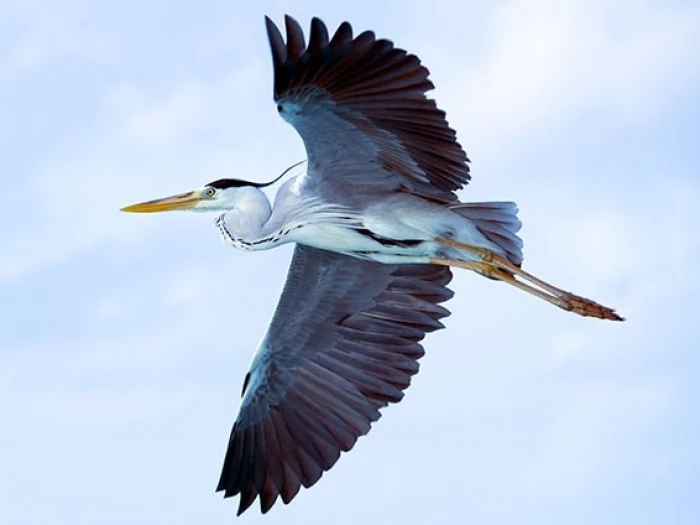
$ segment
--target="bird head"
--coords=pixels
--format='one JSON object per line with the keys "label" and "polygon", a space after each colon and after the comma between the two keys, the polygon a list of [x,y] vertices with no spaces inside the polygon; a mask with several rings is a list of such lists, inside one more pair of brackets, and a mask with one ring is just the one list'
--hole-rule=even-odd
{"label": "bird head", "polygon": [[245,193],[250,192],[251,187],[257,189],[270,183],[257,183],[235,179],[220,179],[206,184],[203,188],[172,196],[144,202],[124,207],[120,211],[136,213],[150,213],[166,211],[227,211],[235,208],[237,203]]}
{"label": "bird head", "polygon": [[178,210],[185,211],[228,211],[236,208],[238,203],[255,193],[254,197],[261,195],[260,188],[270,186],[278,181],[291,170],[306,161],[301,161],[294,164],[285,170],[274,180],[264,183],[259,183],[236,179],[220,179],[206,184],[203,188],[189,192],[168,197],[144,202],[124,207],[120,211],[136,213],[149,213]]}

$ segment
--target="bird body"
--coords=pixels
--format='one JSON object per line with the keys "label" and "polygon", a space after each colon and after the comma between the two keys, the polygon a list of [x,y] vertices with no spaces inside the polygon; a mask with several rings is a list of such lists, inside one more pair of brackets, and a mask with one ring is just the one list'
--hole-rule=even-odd
{"label": "bird body", "polygon": [[[252,251],[271,249],[282,244],[293,242],[360,258],[384,263],[405,264],[409,263],[428,264],[433,257],[448,256],[470,260],[479,260],[477,256],[434,243],[436,237],[448,237],[462,243],[485,248],[508,258],[507,252],[484,235],[470,218],[445,205],[432,202],[422,197],[404,193],[391,193],[384,196],[373,193],[360,200],[356,194],[350,199],[343,199],[341,195],[335,195],[335,202],[314,192],[308,195],[303,179],[307,175],[301,175],[284,183],[278,191],[273,208],[264,192],[257,188],[248,186],[235,189],[235,196],[229,203],[232,208],[218,217],[216,222],[223,240],[237,249]],[[522,258],[518,248],[522,245],[516,233],[520,223],[515,214],[515,205],[511,203],[484,203],[491,207],[500,206],[510,228],[508,240],[516,247],[515,259],[519,262]]]}
{"label": "bird body", "polygon": [[349,23],[342,23],[331,37],[322,21],[313,18],[308,45],[297,21],[285,17],[286,41],[270,19],[265,19],[274,67],[274,96],[278,113],[297,130],[304,142],[308,163],[306,172],[281,184],[273,206],[261,188],[272,184],[222,178],[191,192],[125,207],[124,212],[154,212],[170,210],[218,211],[216,224],[224,241],[244,251],[266,250],[290,242],[297,245],[277,308],[243,383],[241,404],[232,430],[218,487],[226,497],[240,495],[239,515],[258,499],[264,513],[280,498],[288,504],[302,487],[312,487],[380,416],[379,409],[401,400],[424,352],[421,342],[426,334],[443,327],[440,320],[450,314],[441,304],[453,296],[447,286],[452,278],[451,268],[463,268],[508,284],[577,314],[613,320],[623,320],[614,310],[558,288],[524,271],[516,204],[509,202],[462,203],[455,193],[470,181],[468,160],[444,114],[425,93],[433,87],[419,59],[368,31],[354,36]]}

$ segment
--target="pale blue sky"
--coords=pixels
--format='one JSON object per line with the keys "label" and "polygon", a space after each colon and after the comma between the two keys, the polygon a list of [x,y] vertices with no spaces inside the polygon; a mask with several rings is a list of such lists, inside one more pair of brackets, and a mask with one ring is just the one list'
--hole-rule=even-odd
{"label": "pale blue sky", "polygon": [[116,211],[127,203],[191,189],[222,176],[267,180],[304,156],[301,141],[277,115],[271,99],[271,71],[263,22],[266,13],[279,22],[287,11],[306,26],[311,15],[321,16],[331,27],[346,19],[358,30],[371,29],[419,55],[434,74],[435,94],[473,162],[473,184],[462,193],[463,200],[516,200],[521,207],[526,268],[566,288],[617,307],[630,320],[620,325],[575,317],[506,287],[465,272],[455,277],[447,329],[427,337],[422,369],[401,404],[387,408],[381,422],[314,487],[261,519],[255,508],[244,516],[245,523],[305,523],[693,524],[700,520],[700,385],[700,148],[700,9],[696,2],[507,0],[496,2],[350,2],[343,5],[320,1],[196,2],[95,2],[62,0],[0,3],[0,142],[2,193],[0,248],[0,522],[10,524],[232,524],[237,504],[214,493],[246,366],[272,312],[286,272],[291,247],[250,255],[222,245],[209,215],[130,216]]}

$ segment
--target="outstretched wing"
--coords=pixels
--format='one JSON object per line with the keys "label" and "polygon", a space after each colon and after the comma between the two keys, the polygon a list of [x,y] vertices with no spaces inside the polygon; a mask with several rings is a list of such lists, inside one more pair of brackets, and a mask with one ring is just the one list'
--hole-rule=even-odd
{"label": "outstretched wing", "polygon": [[440,319],[450,313],[438,304],[453,296],[446,286],[451,279],[450,268],[430,265],[384,265],[304,246],[297,246],[284,289],[269,329],[255,355],[243,386],[241,406],[232,431],[218,488],[227,497],[240,494],[239,515],[259,496],[262,512],[267,512],[280,495],[284,503],[291,501],[302,486],[309,488],[338,460],[341,452],[350,450],[358,438],[369,431],[371,423],[380,417],[379,409],[391,402],[399,402],[418,368],[417,360],[425,353],[420,343],[426,333],[441,328]]}
{"label": "outstretched wing", "polygon": [[266,17],[267,30],[274,64],[274,95],[279,113],[294,126],[304,140],[309,162],[308,183],[329,183],[343,186],[359,185],[364,189],[380,186],[383,190],[404,189],[441,202],[456,201],[454,193],[470,180],[468,159],[445,120],[445,115],[425,93],[434,87],[428,78],[428,71],[416,56],[396,47],[388,40],[375,38],[374,33],[367,31],[354,38],[350,23],[343,22],[331,39],[324,23],[316,17],[312,19],[308,47],[301,27],[293,18],[285,16],[287,43],[272,21]]}

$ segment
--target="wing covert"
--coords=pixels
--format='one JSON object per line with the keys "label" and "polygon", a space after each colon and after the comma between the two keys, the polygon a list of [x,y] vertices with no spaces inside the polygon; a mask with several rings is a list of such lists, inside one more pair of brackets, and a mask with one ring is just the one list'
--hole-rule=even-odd
{"label": "wing covert", "polygon": [[379,409],[402,398],[424,352],[420,342],[426,333],[442,327],[439,320],[450,313],[439,304],[453,295],[446,287],[451,278],[450,268],[427,265],[384,265],[304,246],[297,246],[284,289],[267,334],[259,346],[245,381],[240,410],[232,431],[218,488],[227,497],[240,494],[239,515],[259,497],[262,511],[266,513],[280,496],[286,504],[295,497],[301,486],[310,487],[338,460],[341,452],[350,450],[358,438],[370,431],[370,424],[380,418]]}

